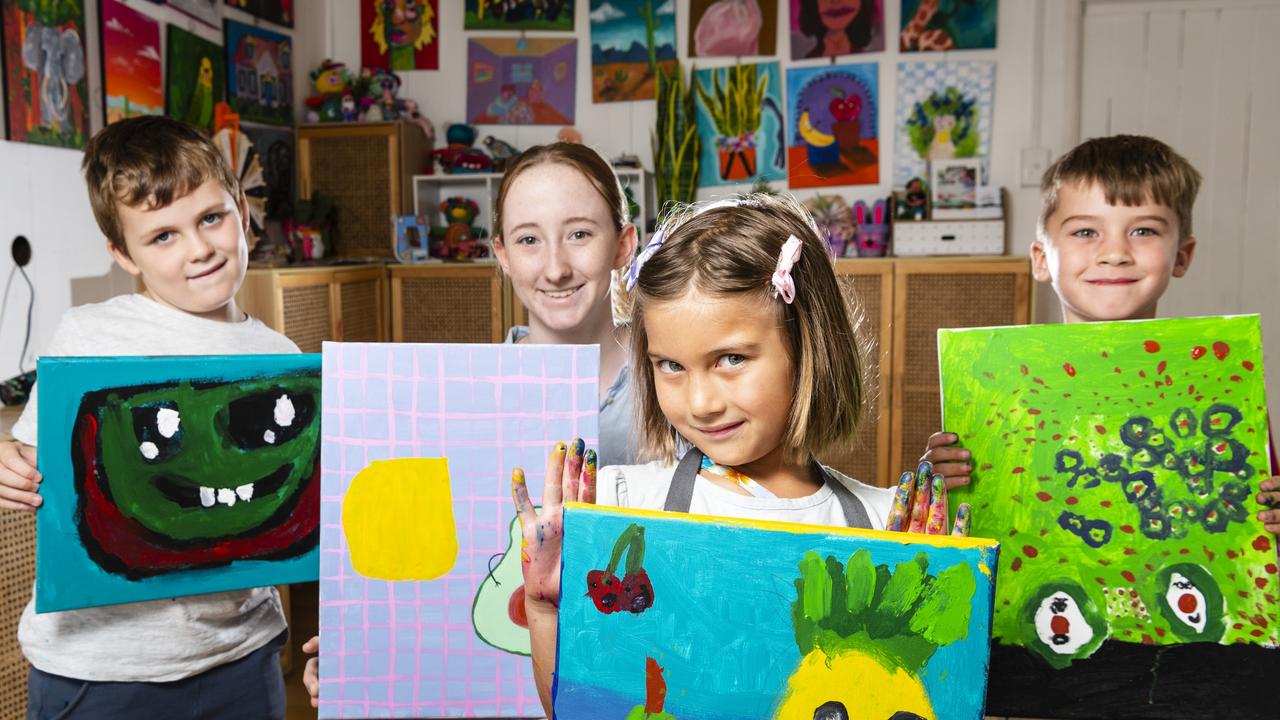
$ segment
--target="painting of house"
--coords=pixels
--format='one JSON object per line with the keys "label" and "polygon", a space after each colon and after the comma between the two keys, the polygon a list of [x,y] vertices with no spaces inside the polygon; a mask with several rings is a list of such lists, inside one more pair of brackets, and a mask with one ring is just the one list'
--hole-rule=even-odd
{"label": "painting of house", "polygon": [[270,124],[288,125],[293,123],[292,100],[291,38],[231,20],[224,20],[224,45],[227,53],[228,101],[242,119]]}

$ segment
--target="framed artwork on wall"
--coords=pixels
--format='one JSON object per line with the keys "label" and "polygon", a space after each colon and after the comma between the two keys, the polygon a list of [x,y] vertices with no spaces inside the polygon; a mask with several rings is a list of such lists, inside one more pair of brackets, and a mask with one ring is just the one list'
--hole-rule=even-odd
{"label": "framed artwork on wall", "polygon": [[3,87],[9,140],[80,149],[87,140],[89,120],[86,74],[87,70],[84,39],[85,15],[83,0],[49,3],[32,0],[2,0],[0,4],[0,23],[3,33]]}
{"label": "framed artwork on wall", "polygon": [[172,24],[167,26],[166,57],[167,61],[165,102],[166,114],[208,131],[213,131],[214,106],[225,97],[226,80],[224,50],[219,45]]}
{"label": "framed artwork on wall", "polygon": [[227,90],[228,104],[245,120],[269,124],[288,125],[293,123],[292,96],[292,45],[290,37],[235,21],[226,19],[224,23],[224,50],[226,54]]}
{"label": "framed artwork on wall", "polygon": [[293,0],[224,0],[225,5],[239,9],[254,16],[275,24],[289,28],[293,27],[294,20],[293,15]]}

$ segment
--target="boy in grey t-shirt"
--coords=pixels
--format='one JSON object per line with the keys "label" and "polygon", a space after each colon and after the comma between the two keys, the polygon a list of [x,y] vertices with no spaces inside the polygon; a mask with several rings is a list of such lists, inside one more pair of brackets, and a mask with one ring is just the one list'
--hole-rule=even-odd
{"label": "boy in grey t-shirt", "polygon": [[[112,124],[91,139],[82,165],[94,214],[117,264],[146,283],[144,292],[68,310],[55,330],[45,355],[157,355],[297,353],[295,344],[239,310],[234,298],[246,274],[248,220],[244,194],[216,148],[194,128],[163,117],[139,117]],[[25,608],[17,634],[32,668],[29,681],[28,717],[284,718],[283,682],[276,654],[285,639],[285,622],[276,590],[266,587],[173,599],[35,615],[32,602]],[[0,443],[0,510],[35,511],[41,506],[36,458],[37,393],[36,389],[13,431],[16,442]]]}

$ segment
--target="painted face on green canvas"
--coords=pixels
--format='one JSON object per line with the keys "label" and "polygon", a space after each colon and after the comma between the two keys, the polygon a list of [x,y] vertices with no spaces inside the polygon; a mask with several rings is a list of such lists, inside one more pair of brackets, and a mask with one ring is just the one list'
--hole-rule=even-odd
{"label": "painted face on green canvas", "polygon": [[215,385],[183,382],[131,394],[126,391],[107,391],[100,407],[98,476],[110,500],[123,515],[156,534],[179,542],[244,536],[266,526],[312,476],[319,437],[318,378],[287,376]]}

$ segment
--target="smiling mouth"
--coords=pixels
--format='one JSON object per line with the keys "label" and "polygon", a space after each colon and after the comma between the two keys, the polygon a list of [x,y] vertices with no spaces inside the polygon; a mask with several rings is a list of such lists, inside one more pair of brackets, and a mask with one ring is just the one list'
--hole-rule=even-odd
{"label": "smiling mouth", "polygon": [[732,433],[742,426],[743,422],[738,420],[738,422],[705,428],[696,428],[700,433],[711,438],[719,438],[724,437]]}
{"label": "smiling mouth", "polygon": [[1096,285],[1123,285],[1132,284],[1139,281],[1136,279],[1097,279],[1086,281],[1091,284]]}
{"label": "smiling mouth", "polygon": [[824,18],[837,19],[842,19],[853,14],[853,8],[843,7],[841,8],[833,8],[823,13]]}
{"label": "smiling mouth", "polygon": [[286,464],[271,474],[254,482],[232,487],[222,487],[218,488],[192,485],[180,479],[168,476],[161,476],[153,481],[159,491],[170,500],[184,508],[192,508],[199,507],[210,508],[220,505],[232,508],[237,502],[251,502],[255,497],[259,498],[275,493],[285,484],[292,469],[292,464]]}
{"label": "smiling mouth", "polygon": [[561,300],[569,298],[578,292],[583,286],[575,286],[577,287],[563,290],[539,290],[538,292],[547,297],[553,300]]}
{"label": "smiling mouth", "polygon": [[224,260],[208,270],[187,278],[190,280],[200,279],[211,275],[219,271],[227,264],[227,260]]}

